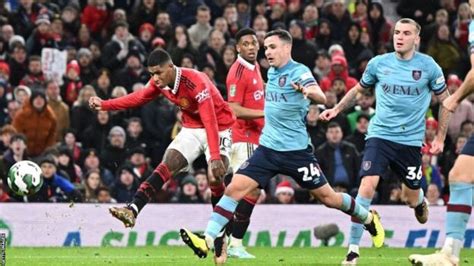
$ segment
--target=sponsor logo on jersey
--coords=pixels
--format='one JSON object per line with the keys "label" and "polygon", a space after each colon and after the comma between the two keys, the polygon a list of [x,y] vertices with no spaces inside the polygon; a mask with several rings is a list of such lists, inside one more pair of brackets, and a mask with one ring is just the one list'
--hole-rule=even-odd
{"label": "sponsor logo on jersey", "polygon": [[198,103],[200,103],[209,98],[210,98],[210,94],[208,89],[204,89],[204,90],[198,93],[195,97],[195,99],[196,99]]}
{"label": "sponsor logo on jersey", "polygon": [[422,71],[420,70],[413,70],[412,72],[412,76],[414,80],[418,80],[420,79],[422,75]]}
{"label": "sponsor logo on jersey", "polygon": [[368,171],[371,167],[371,161],[364,161],[362,165],[363,169],[363,170]]}
{"label": "sponsor logo on jersey", "polygon": [[284,75],[280,77],[278,83],[280,87],[281,87],[285,86],[287,78],[287,75]]}
{"label": "sponsor logo on jersey", "polygon": [[263,90],[258,90],[254,92],[253,96],[256,101],[261,100],[263,98],[264,94]]}

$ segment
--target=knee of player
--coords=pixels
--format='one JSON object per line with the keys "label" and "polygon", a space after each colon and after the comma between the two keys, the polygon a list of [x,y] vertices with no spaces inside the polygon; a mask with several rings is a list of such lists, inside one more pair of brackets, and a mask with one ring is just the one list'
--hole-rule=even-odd
{"label": "knee of player", "polygon": [[449,173],[449,182],[451,183],[458,182],[473,183],[474,181],[472,178],[472,174],[470,177],[467,171],[463,171],[456,167],[455,167],[451,169]]}

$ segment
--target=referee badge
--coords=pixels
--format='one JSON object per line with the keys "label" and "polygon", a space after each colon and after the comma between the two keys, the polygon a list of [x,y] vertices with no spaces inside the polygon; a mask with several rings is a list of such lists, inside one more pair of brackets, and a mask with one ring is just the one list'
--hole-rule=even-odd
{"label": "referee badge", "polygon": [[230,87],[229,93],[231,97],[234,97],[236,93],[236,84],[231,84]]}
{"label": "referee badge", "polygon": [[413,70],[412,72],[412,76],[414,80],[419,80],[421,78],[422,72],[421,70]]}

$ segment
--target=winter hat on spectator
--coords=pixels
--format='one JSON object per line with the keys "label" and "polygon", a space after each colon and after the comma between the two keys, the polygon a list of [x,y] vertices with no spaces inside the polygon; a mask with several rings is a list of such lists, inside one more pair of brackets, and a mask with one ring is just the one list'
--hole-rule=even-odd
{"label": "winter hat on spectator", "polygon": [[118,126],[114,126],[110,131],[109,134],[109,138],[114,134],[119,134],[125,138],[126,138],[126,134],[124,129],[122,127]]}
{"label": "winter hat on spectator", "polygon": [[49,24],[47,25],[51,24],[49,16],[46,14],[42,14],[38,16],[35,22],[35,25],[40,25],[42,23]]}
{"label": "winter hat on spectator", "polygon": [[341,56],[345,56],[344,50],[342,46],[338,44],[334,44],[329,47],[328,52],[331,57],[338,55]]}
{"label": "winter hat on spectator", "polygon": [[448,76],[447,85],[448,86],[453,85],[460,86],[462,84],[462,80],[457,76],[459,75],[453,74],[452,74]]}
{"label": "winter hat on spectator", "polygon": [[80,67],[77,61],[75,60],[71,60],[70,63],[67,64],[66,73],[67,73],[72,69],[76,71],[77,75],[80,75]]}
{"label": "winter hat on spectator", "polygon": [[0,72],[1,72],[9,76],[10,74],[10,68],[8,64],[6,62],[2,61],[0,63]]}
{"label": "winter hat on spectator", "polygon": [[144,23],[140,26],[139,30],[139,34],[140,34],[144,31],[146,30],[152,33],[152,35],[155,31],[155,30],[154,26],[150,23]]}
{"label": "winter hat on spectator", "polygon": [[285,192],[289,193],[292,197],[293,196],[295,191],[294,190],[289,181],[286,180],[281,182],[277,185],[275,192],[275,196],[276,196],[280,193]]}
{"label": "winter hat on spectator", "polygon": [[91,53],[90,49],[86,48],[80,48],[78,52],[77,53],[77,57],[78,59],[84,56],[87,56],[92,57],[92,51]]}
{"label": "winter hat on spectator", "polygon": [[19,44],[23,46],[25,46],[25,41],[23,37],[19,35],[15,35],[11,37],[9,41],[9,46],[11,50],[15,45]]}
{"label": "winter hat on spectator", "polygon": [[22,90],[25,91],[26,94],[30,97],[32,93],[31,92],[30,88],[26,87],[28,86],[22,85],[17,86],[14,90],[14,95],[16,100],[18,92]]}
{"label": "winter hat on spectator", "polygon": [[152,42],[152,47],[155,48],[158,46],[164,48],[162,47],[166,47],[166,42],[163,38],[159,37],[155,37]]}
{"label": "winter hat on spectator", "polygon": [[183,179],[181,182],[181,186],[183,186],[187,184],[191,184],[197,187],[197,181],[194,176],[190,175],[189,175],[184,178]]}
{"label": "winter hat on spectator", "polygon": [[345,67],[347,67],[347,61],[345,57],[343,56],[342,56],[336,55],[338,56],[333,56],[331,62],[331,66],[337,65],[341,65]]}
{"label": "winter hat on spectator", "polygon": [[430,128],[437,129],[438,127],[438,122],[432,117],[430,117],[426,119],[426,128]]}

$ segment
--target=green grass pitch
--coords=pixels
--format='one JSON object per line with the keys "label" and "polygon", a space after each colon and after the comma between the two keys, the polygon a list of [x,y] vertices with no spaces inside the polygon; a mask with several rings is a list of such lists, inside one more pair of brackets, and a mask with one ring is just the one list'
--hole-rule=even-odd
{"label": "green grass pitch", "polygon": [[[116,248],[110,247],[88,248],[6,248],[6,265],[86,265],[90,266],[97,265],[189,265],[195,266],[200,265],[213,265],[213,258],[199,259],[194,256],[191,250],[186,247],[152,247]],[[343,248],[272,248],[263,247],[259,248],[249,248],[249,251],[258,257],[253,260],[243,260],[229,259],[227,265],[339,265],[347,251]],[[384,248],[382,249],[361,249],[362,257],[359,261],[359,265],[410,265],[407,258],[409,254],[416,253],[428,254],[436,249],[416,248]],[[474,265],[474,249],[462,249],[462,265]]]}

